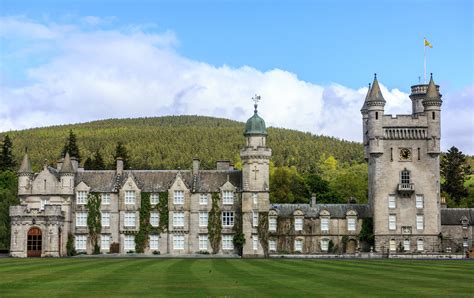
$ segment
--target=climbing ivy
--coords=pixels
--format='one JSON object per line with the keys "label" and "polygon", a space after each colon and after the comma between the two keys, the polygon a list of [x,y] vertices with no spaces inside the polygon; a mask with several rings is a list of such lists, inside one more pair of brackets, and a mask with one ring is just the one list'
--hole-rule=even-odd
{"label": "climbing ivy", "polygon": [[264,253],[264,257],[268,257],[268,238],[269,234],[268,229],[268,212],[260,212],[259,215],[259,221],[257,231],[258,229],[258,237]]}
{"label": "climbing ivy", "polygon": [[137,253],[144,253],[146,247],[147,247],[149,235],[151,229],[150,218],[150,212],[151,208],[150,199],[150,193],[141,192],[141,202],[139,219],[140,223],[139,226],[139,230],[135,237],[135,249]]}
{"label": "climbing ivy", "polygon": [[220,200],[219,193],[212,193],[212,207],[209,213],[208,227],[208,231],[209,239],[214,254],[218,253],[220,247],[221,237],[222,226],[221,217],[221,213],[219,205]]}
{"label": "climbing ivy", "polygon": [[87,222],[91,244],[93,247],[93,254],[100,254],[100,247],[98,243],[98,236],[101,232],[101,214],[100,210],[101,202],[101,198],[99,194],[90,192],[88,196],[87,204],[88,212]]}
{"label": "climbing ivy", "polygon": [[238,250],[238,254],[242,257],[243,251],[243,247],[245,244],[245,235],[243,234],[242,219],[241,204],[237,204],[236,211],[235,209],[234,224],[233,228],[234,234],[233,241],[234,247]]}
{"label": "climbing ivy", "polygon": [[72,256],[76,255],[76,251],[74,245],[74,235],[73,237],[72,233],[68,233],[67,243],[66,244],[66,248],[67,256]]}
{"label": "climbing ivy", "polygon": [[159,213],[159,226],[157,230],[158,231],[153,231],[157,234],[168,231],[169,220],[168,199],[168,192],[160,192],[159,195],[159,202],[156,207],[156,208]]}

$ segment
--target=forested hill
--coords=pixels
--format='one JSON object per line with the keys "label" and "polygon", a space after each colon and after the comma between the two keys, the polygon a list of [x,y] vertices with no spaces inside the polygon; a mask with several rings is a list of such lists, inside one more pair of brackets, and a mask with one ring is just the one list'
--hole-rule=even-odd
{"label": "forested hill", "polygon": [[[203,168],[210,169],[215,167],[215,161],[221,159],[230,159],[235,163],[239,163],[239,151],[244,145],[243,129],[245,123],[224,119],[199,116],[168,116],[163,117],[128,119],[111,119],[78,124],[56,126],[0,133],[0,139],[7,133],[13,141],[14,155],[19,164],[24,152],[24,148],[28,146],[28,152],[36,171],[47,159],[52,165],[58,159],[70,130],[76,135],[83,161],[99,149],[107,164],[113,165],[113,154],[118,141],[123,142],[130,156],[131,167],[137,169],[161,169],[190,168],[193,157],[199,157]],[[363,162],[363,149],[360,143],[344,141],[331,137],[319,136],[290,129],[268,128],[268,145],[273,151],[273,161],[276,166],[295,166],[301,172],[307,172],[315,169],[325,157],[332,155],[340,162]]]}

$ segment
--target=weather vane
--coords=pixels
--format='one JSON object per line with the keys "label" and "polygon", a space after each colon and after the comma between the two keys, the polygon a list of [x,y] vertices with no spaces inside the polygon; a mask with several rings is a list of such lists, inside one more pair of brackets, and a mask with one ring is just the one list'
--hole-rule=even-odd
{"label": "weather vane", "polygon": [[256,114],[257,110],[258,103],[261,99],[261,96],[256,94],[253,98],[252,96],[252,100],[254,101],[254,105],[255,111],[254,111]]}

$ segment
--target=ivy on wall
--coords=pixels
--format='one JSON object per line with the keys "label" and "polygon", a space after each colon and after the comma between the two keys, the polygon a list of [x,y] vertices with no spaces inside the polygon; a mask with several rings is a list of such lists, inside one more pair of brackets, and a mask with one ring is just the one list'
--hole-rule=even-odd
{"label": "ivy on wall", "polygon": [[220,200],[219,193],[212,193],[212,206],[210,212],[209,211],[208,230],[209,240],[214,254],[218,253],[219,251],[221,239],[222,224],[221,219],[221,211],[219,205]]}
{"label": "ivy on wall", "polygon": [[168,192],[160,192],[159,195],[159,202],[156,207],[156,208],[159,213],[159,226],[157,230],[158,231],[153,231],[157,234],[168,231],[169,220],[168,199]]}
{"label": "ivy on wall", "polygon": [[264,253],[264,257],[268,257],[269,253],[268,252],[268,239],[269,235],[268,226],[268,212],[260,212],[259,215],[259,221],[257,230],[258,234],[258,237]]}
{"label": "ivy on wall", "polygon": [[73,237],[72,233],[68,233],[68,236],[66,246],[66,250],[67,256],[72,256],[76,255],[76,252],[74,244],[74,235]]}
{"label": "ivy on wall", "polygon": [[88,210],[87,222],[91,244],[93,248],[93,254],[100,254],[100,247],[98,243],[98,237],[101,232],[101,214],[100,210],[101,202],[101,198],[99,194],[90,192],[88,196],[87,206]]}
{"label": "ivy on wall", "polygon": [[237,204],[235,211],[234,222],[233,230],[234,232],[233,242],[234,246],[238,251],[238,255],[242,256],[243,252],[243,247],[245,244],[245,236],[243,233],[243,224],[242,220],[241,203]]}
{"label": "ivy on wall", "polygon": [[141,201],[139,219],[139,230],[135,237],[135,249],[137,253],[144,253],[146,246],[147,248],[149,235],[151,229],[150,218],[150,212],[151,208],[150,199],[150,193],[141,192]]}

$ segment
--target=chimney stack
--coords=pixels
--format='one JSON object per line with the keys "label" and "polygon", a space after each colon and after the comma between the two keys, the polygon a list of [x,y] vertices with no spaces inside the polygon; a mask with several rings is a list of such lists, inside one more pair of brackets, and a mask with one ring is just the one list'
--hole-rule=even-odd
{"label": "chimney stack", "polygon": [[314,193],[312,193],[311,202],[311,207],[316,207],[316,201],[317,203],[316,198],[316,194]]}
{"label": "chimney stack", "polygon": [[124,167],[124,163],[122,158],[121,157],[117,157],[116,162],[116,174],[118,175],[122,175],[123,173]]}
{"label": "chimney stack", "polygon": [[197,175],[199,173],[200,165],[200,159],[196,158],[193,158],[193,175]]}

